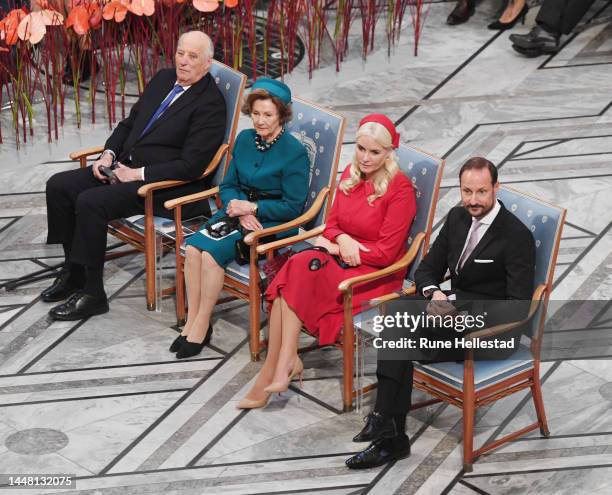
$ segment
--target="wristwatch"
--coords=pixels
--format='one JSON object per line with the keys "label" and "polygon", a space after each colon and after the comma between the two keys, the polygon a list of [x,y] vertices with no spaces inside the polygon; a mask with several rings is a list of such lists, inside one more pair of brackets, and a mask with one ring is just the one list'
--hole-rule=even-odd
{"label": "wristwatch", "polygon": [[440,290],[439,287],[432,287],[423,291],[423,296],[428,299],[430,299],[436,291]]}
{"label": "wristwatch", "polygon": [[116,157],[115,153],[113,150],[109,149],[105,149],[101,154],[100,157],[101,157],[105,154],[109,154],[111,157],[113,162],[115,161]]}
{"label": "wristwatch", "polygon": [[253,213],[251,214],[256,216],[258,210],[258,206],[257,202],[253,202],[252,204],[254,205],[252,212]]}

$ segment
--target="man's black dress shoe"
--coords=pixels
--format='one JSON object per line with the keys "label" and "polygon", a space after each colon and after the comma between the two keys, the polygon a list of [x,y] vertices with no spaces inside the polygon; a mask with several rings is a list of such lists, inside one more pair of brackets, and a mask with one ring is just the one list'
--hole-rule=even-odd
{"label": "man's black dress shoe", "polygon": [[47,302],[58,302],[66,299],[82,288],[70,282],[70,277],[71,275],[69,271],[62,271],[58,277],[54,281],[52,285],[44,290],[41,294],[42,301]]}
{"label": "man's black dress shoe", "polygon": [[179,359],[183,359],[187,358],[192,357],[200,353],[204,347],[209,344],[212,338],[213,329],[210,323],[205,337],[202,343],[189,342],[186,338],[184,340],[180,341],[178,350],[176,356]]}
{"label": "man's black dress shoe", "polygon": [[410,453],[410,443],[408,438],[404,436],[404,440],[397,436],[393,439],[382,439],[374,441],[364,450],[356,454],[345,461],[346,466],[350,469],[365,469],[380,466],[389,462],[407,457]]}
{"label": "man's black dress shoe", "polygon": [[521,34],[512,34],[509,38],[513,45],[529,53],[549,54],[558,53],[560,37],[548,32],[539,26],[535,26],[529,33],[520,35]]}
{"label": "man's black dress shoe", "polygon": [[385,418],[380,414],[376,412],[372,412],[363,419],[366,423],[362,430],[353,438],[353,442],[372,442],[379,439],[393,437],[397,436],[397,429],[393,418]]}
{"label": "man's black dress shoe", "polygon": [[528,49],[522,48],[516,45],[512,45],[512,48],[518,53],[528,58],[534,58],[542,56],[548,54],[538,49]]}
{"label": "man's black dress shoe", "polygon": [[467,1],[458,1],[455,7],[452,12],[448,16],[446,21],[448,25],[456,25],[464,23],[468,21],[470,17],[474,14],[475,10],[475,5],[473,0],[469,0]]}
{"label": "man's black dress shoe", "polygon": [[50,316],[55,320],[70,321],[83,319],[88,317],[105,313],[109,311],[108,301],[106,297],[96,297],[79,291],[71,296],[65,303],[54,307],[49,311]]}

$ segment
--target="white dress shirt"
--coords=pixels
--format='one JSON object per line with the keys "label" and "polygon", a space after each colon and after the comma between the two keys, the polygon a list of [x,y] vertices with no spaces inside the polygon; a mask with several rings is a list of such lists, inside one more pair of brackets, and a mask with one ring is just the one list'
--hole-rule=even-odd
{"label": "white dress shirt", "polygon": [[[494,207],[483,217],[479,221],[481,225],[477,232],[478,243],[480,242],[498,214],[501,209],[500,203],[496,200]],[[472,218],[472,224],[469,230],[460,255],[458,259],[460,260],[467,246],[473,226],[476,220],[473,216]],[[439,288],[433,284],[422,289],[422,293],[433,288]],[[455,273],[458,273],[459,260],[455,268]]]}

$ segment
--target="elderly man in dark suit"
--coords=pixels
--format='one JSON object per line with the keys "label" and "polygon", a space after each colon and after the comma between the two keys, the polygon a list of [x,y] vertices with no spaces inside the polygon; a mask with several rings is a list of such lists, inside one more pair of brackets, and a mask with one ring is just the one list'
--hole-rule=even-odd
{"label": "elderly man in dark suit", "polygon": [[[179,39],[175,56],[176,69],[162,69],[151,80],[125,120],[119,123],[105,144],[105,151],[89,168],[57,173],[47,181],[48,244],[63,244],[66,262],[60,274],[51,286],[42,292],[41,299],[46,302],[67,301],[49,310],[52,318],[60,320],[75,320],[107,312],[109,308],[103,285],[103,271],[108,221],[143,213],[145,205],[137,193],[142,184],[170,179],[193,181],[201,175],[223,140],[226,122],[225,101],[209,72],[213,56],[213,48],[210,38],[201,31],[184,33]],[[202,190],[209,185],[195,180],[184,186],[167,190],[155,196],[155,214],[164,214],[163,204],[165,200]],[[103,172],[114,163],[114,176],[111,181]],[[196,213],[188,210],[185,215]]]}
{"label": "elderly man in dark suit", "polygon": [[[458,308],[471,308],[473,313],[488,314],[486,321],[487,326],[520,319],[521,315],[525,316],[532,296],[535,267],[535,243],[530,231],[495,198],[499,186],[496,167],[485,158],[476,157],[468,160],[459,171],[462,206],[451,209],[437,238],[415,273],[417,291],[421,296],[404,301],[400,300],[389,305],[387,314],[416,308],[424,299],[429,314],[442,315]],[[379,357],[377,368],[378,391],[374,411],[368,415],[366,425],[353,441],[372,441],[368,448],[345,461],[348,467],[354,469],[373,467],[410,455],[410,444],[405,432],[405,422],[411,403],[413,364],[411,360],[384,360]],[[501,358],[509,356],[515,350],[522,328],[504,336],[510,344],[503,350],[475,355],[481,358]],[[432,340],[450,340],[457,336],[455,329],[432,329],[417,328],[417,335]],[[448,351],[431,351],[421,352],[429,362],[461,359],[462,355],[452,349]],[[442,291],[439,285],[450,272],[451,291]],[[391,335],[403,335],[394,328]]]}

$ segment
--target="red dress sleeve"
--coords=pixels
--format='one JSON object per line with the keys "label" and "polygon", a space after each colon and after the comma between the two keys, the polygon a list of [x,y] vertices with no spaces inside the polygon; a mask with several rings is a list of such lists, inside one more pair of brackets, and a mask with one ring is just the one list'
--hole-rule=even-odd
{"label": "red dress sleeve", "polygon": [[395,184],[390,184],[387,194],[390,194],[388,207],[376,241],[362,241],[361,243],[371,251],[360,251],[361,263],[375,267],[386,267],[397,260],[402,250],[405,250],[408,234],[416,212],[416,199],[411,182],[399,171]]}

